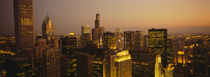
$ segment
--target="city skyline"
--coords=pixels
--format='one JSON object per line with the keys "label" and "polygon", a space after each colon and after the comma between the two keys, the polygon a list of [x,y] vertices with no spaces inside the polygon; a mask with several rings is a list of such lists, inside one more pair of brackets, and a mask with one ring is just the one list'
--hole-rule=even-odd
{"label": "city skyline", "polygon": [[[41,29],[42,21],[47,14],[47,12],[52,19],[56,31],[55,31],[57,35],[66,34],[70,32],[74,32],[77,34],[81,34],[80,29],[82,25],[90,25],[91,28],[94,28],[94,22],[97,9],[101,15],[101,23],[104,27],[106,31],[113,31],[117,28],[120,28],[125,31],[130,30],[134,31],[137,30],[142,30],[146,35],[147,29],[154,28],[167,28],[169,33],[210,33],[209,28],[210,30],[210,19],[209,21],[210,15],[209,16],[210,10],[208,10],[208,6],[210,6],[210,2],[207,0],[193,0],[187,1],[189,0],[177,1],[159,1],[161,0],[155,1],[151,0],[129,1],[122,0],[110,1],[95,0],[91,1],[85,1],[79,0],[75,1],[71,0],[68,1],[64,0],[58,2],[55,0],[50,0],[52,1],[47,0],[43,1],[39,0],[34,0],[34,5],[33,3],[34,9],[34,35],[41,34]],[[1,1],[1,10],[2,12],[0,20],[1,31],[0,35],[14,35],[13,8],[13,0],[7,0],[5,1]]]}

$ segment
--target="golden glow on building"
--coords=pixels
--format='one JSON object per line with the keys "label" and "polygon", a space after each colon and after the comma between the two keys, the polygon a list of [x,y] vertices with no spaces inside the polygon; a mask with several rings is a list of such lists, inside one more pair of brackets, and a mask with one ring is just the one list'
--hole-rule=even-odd
{"label": "golden glow on building", "polygon": [[184,51],[178,51],[177,54],[180,55],[184,55]]}
{"label": "golden glow on building", "polygon": [[74,33],[69,33],[70,36],[74,36],[76,34]]}
{"label": "golden glow on building", "polygon": [[131,55],[130,55],[128,50],[124,50],[122,51],[117,53],[116,56],[115,61],[118,62],[119,62],[131,59]]}
{"label": "golden glow on building", "polygon": [[0,54],[6,54],[15,55],[15,53],[8,51],[6,51],[0,50]]}

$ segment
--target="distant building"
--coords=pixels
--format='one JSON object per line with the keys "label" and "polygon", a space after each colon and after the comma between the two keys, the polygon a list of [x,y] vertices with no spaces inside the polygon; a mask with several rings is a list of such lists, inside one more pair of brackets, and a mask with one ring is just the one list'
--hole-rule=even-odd
{"label": "distant building", "polygon": [[103,65],[104,63],[104,68],[103,73],[104,71],[103,77],[132,77],[132,64],[131,55],[130,55],[128,50],[124,50],[120,51],[116,53],[111,53],[106,55],[105,58],[104,62]]}
{"label": "distant building", "polygon": [[154,29],[149,29],[148,32],[148,47],[152,49],[152,51],[154,51],[156,53],[161,53],[166,52],[167,48],[167,29],[156,29],[152,28]]}
{"label": "distant building", "polygon": [[193,76],[198,77],[208,77],[208,69],[209,71],[208,66],[208,61],[209,61],[208,57],[208,53],[209,49],[208,51],[208,45],[207,47],[204,43],[204,40],[200,39],[196,41],[195,46],[193,49],[192,56],[193,56],[192,59],[192,64]]}
{"label": "distant building", "polygon": [[101,26],[100,15],[98,12],[96,15],[95,26],[95,27],[96,28],[92,29],[92,37],[93,43],[97,45],[97,48],[102,48],[103,44],[102,43],[102,38],[104,31],[104,27]]}
{"label": "distant building", "polygon": [[91,40],[91,30],[89,25],[85,25],[87,26],[82,26],[82,33],[81,40],[82,48],[87,48],[87,47],[91,42],[92,38]]}
{"label": "distant building", "polygon": [[103,48],[106,49],[117,49],[116,35],[114,33],[110,32],[107,32],[103,34]]}
{"label": "distant building", "polygon": [[130,49],[134,49],[135,45],[134,47],[135,44],[134,39],[134,32],[132,31],[124,31],[124,48],[129,50]]}
{"label": "distant building", "polygon": [[124,33],[120,30],[122,29],[117,28],[115,33],[117,45],[117,49],[123,49],[124,47]]}
{"label": "distant building", "polygon": [[42,35],[46,40],[47,45],[54,47],[55,45],[55,33],[54,24],[53,26],[52,21],[48,15],[47,15],[44,20],[42,26]]}
{"label": "distant building", "polygon": [[20,52],[23,54],[21,55],[28,58],[32,58],[32,54],[34,45],[33,34],[33,24],[34,26],[33,21],[34,23],[33,14],[33,0],[14,0],[14,18],[15,30],[16,46],[15,44],[16,48],[16,52]]}
{"label": "distant building", "polygon": [[74,35],[76,34],[70,33],[72,34],[62,37],[61,37],[60,41],[62,52],[63,53],[65,53],[71,50],[72,49],[80,48],[79,47],[79,42],[80,38],[76,36]]}
{"label": "distant building", "polygon": [[125,49],[133,49],[134,51],[134,49],[138,50],[139,49],[143,49],[144,44],[143,43],[144,38],[143,40],[144,36],[143,38],[143,32],[141,31],[125,31],[124,34],[124,45]]}
{"label": "distant building", "polygon": [[143,33],[142,31],[135,31],[134,39],[135,43],[135,49],[143,49],[144,43],[143,42],[144,38]]}

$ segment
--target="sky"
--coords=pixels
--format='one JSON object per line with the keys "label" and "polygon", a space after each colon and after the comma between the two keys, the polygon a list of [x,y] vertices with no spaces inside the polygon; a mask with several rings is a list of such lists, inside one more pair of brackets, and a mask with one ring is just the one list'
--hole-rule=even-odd
{"label": "sky", "polygon": [[[47,14],[50,16],[55,27],[55,32],[57,35],[71,33],[69,32],[74,32],[77,34],[81,34],[81,25],[90,25],[91,28],[94,28],[95,15],[98,11],[101,15],[101,24],[105,27],[106,31],[115,31],[115,28],[120,28],[125,31],[128,30],[141,30],[146,33],[147,29],[154,28],[167,28],[169,33],[210,33],[210,0],[33,0],[34,4],[34,32],[36,35],[41,33],[41,27],[44,19]],[[13,6],[13,0],[0,0],[0,35],[14,35]]]}

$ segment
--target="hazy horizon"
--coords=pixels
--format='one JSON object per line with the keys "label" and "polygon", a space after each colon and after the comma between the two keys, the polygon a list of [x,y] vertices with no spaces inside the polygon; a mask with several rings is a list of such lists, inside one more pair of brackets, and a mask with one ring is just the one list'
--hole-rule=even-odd
{"label": "hazy horizon", "polygon": [[[169,33],[210,33],[210,0],[180,0],[182,1],[174,0],[58,0],[34,0],[34,33],[37,34],[41,33],[41,29],[42,23],[47,13],[51,18],[55,27],[56,34],[58,35],[62,34],[66,34],[70,32],[74,32],[80,34],[82,25],[90,25],[91,28],[94,28],[94,22],[97,9],[101,15],[101,20],[102,24],[105,28],[105,31],[113,31],[117,28],[120,28],[125,31],[128,30],[142,30],[143,32],[147,32],[147,29],[153,28],[167,28]],[[14,34],[13,5],[13,0],[0,0],[0,12],[1,10],[0,19],[0,35],[10,35]]]}

